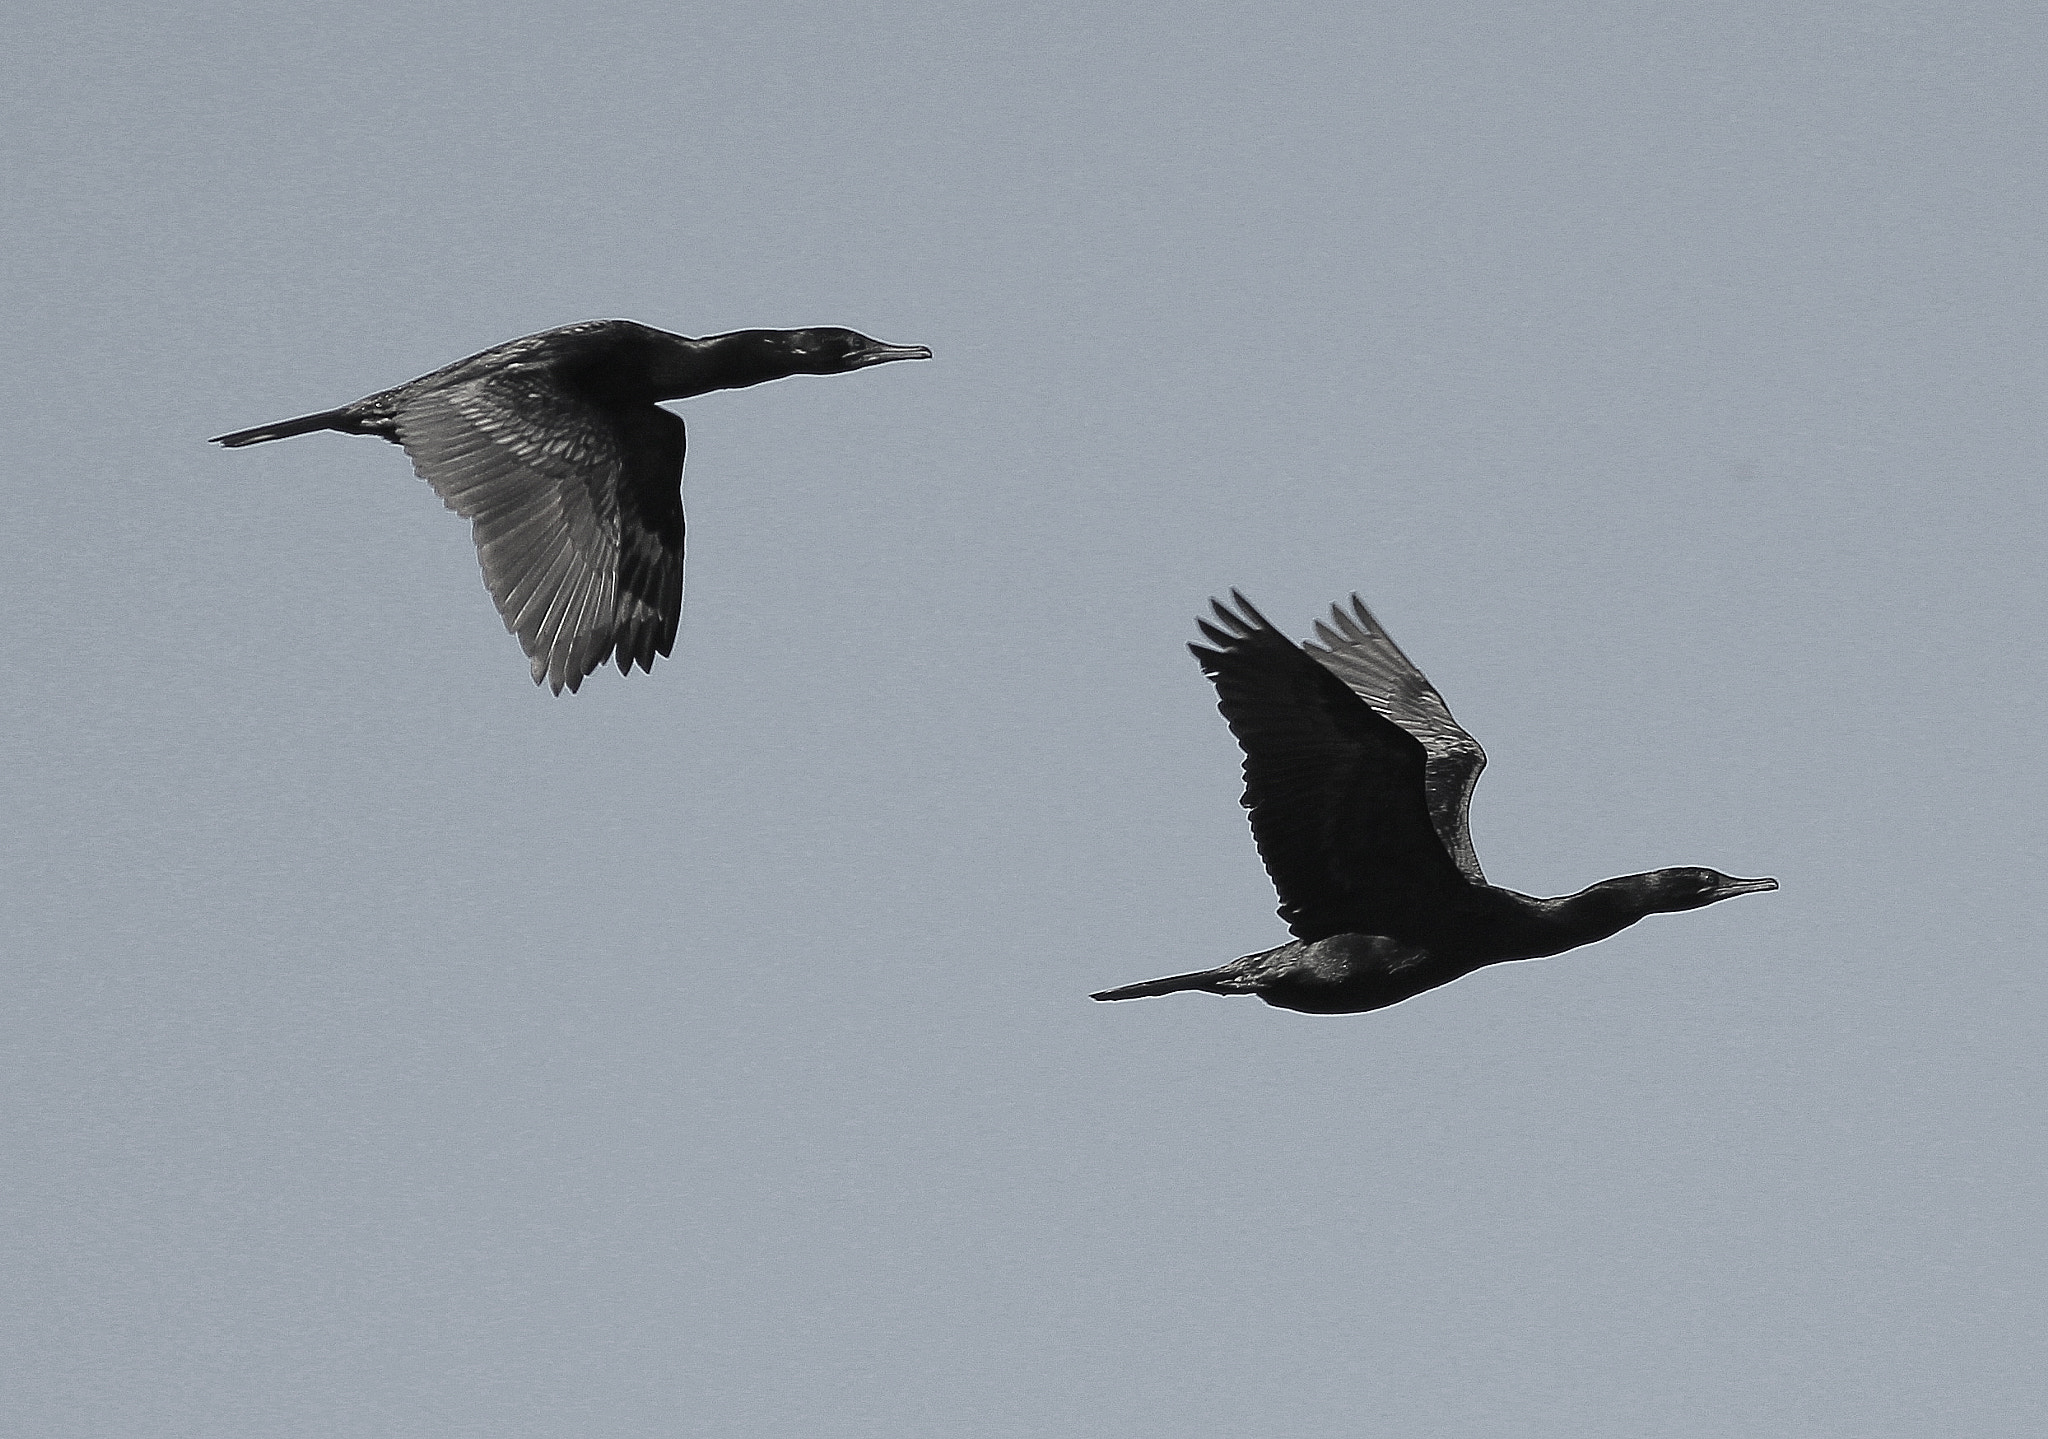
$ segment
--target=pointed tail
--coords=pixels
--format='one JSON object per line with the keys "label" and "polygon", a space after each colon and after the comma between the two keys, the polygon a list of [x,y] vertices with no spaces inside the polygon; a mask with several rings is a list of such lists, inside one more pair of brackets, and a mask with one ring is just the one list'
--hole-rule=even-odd
{"label": "pointed tail", "polygon": [[231,449],[327,429],[343,429],[347,411],[337,409],[280,421],[267,425],[214,437],[209,441]]}
{"label": "pointed tail", "polygon": [[1205,990],[1218,993],[1230,992],[1221,986],[1237,972],[1230,965],[1221,968],[1166,977],[1116,988],[1092,994],[1091,998],[1100,1001],[1113,1001],[1155,996],[1189,990]]}

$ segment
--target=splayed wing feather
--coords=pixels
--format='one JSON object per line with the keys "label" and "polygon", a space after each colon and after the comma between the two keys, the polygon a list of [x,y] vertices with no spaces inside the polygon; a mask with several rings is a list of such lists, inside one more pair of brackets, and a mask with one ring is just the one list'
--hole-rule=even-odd
{"label": "splayed wing feather", "polygon": [[[574,560],[573,548],[565,534],[553,537],[544,560],[520,583],[532,582],[523,596],[516,591],[508,597],[506,616],[509,626],[532,646],[538,645],[541,632],[554,608]],[[533,654],[537,660],[545,660],[545,652]]]}
{"label": "splayed wing feather", "polygon": [[[548,681],[558,690],[570,679],[578,637],[576,626],[580,618],[587,589],[595,575],[580,562],[564,576],[540,630],[539,649],[548,656]],[[583,673],[574,672],[574,677],[579,683]]]}

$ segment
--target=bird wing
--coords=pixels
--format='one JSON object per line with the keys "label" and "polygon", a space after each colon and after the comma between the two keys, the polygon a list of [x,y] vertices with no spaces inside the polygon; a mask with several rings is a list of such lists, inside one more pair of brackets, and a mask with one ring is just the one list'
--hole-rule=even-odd
{"label": "bird wing", "polygon": [[686,436],[681,418],[653,404],[601,406],[568,391],[543,367],[517,366],[407,397],[397,410],[398,437],[420,474],[452,510],[471,520],[484,579],[504,620],[530,658],[534,682],[571,690],[614,655],[622,673],[671,653],[682,601],[684,521],[679,492]]}
{"label": "bird wing", "polygon": [[1487,759],[1483,748],[1455,720],[1441,696],[1379,624],[1356,593],[1349,614],[1340,606],[1332,606],[1331,624],[1316,623],[1317,642],[1306,642],[1302,647],[1376,711],[1416,738],[1426,750],[1425,792],[1436,831],[1461,872],[1476,885],[1486,883],[1470,838],[1468,819],[1470,800]]}
{"label": "bird wing", "polygon": [[1245,753],[1245,804],[1262,859],[1281,897],[1280,915],[1297,937],[1312,940],[1350,931],[1400,935],[1466,887],[1432,823],[1425,795],[1427,753],[1418,739],[1376,711],[1306,651],[1276,630],[1242,595],[1232,591],[1236,610],[1215,603],[1216,623],[1199,622],[1212,648],[1189,646],[1217,688],[1220,708]]}

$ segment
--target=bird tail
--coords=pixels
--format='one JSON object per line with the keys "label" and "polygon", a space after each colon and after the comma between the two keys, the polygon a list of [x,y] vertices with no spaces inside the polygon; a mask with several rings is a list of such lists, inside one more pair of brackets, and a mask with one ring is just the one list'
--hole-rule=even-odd
{"label": "bird tail", "polygon": [[1217,993],[1230,993],[1227,982],[1237,975],[1236,966],[1225,966],[1220,968],[1166,977],[1120,987],[1092,994],[1091,998],[1100,1001],[1111,1001],[1150,997],[1188,990],[1205,990]]}
{"label": "bird tail", "polygon": [[231,449],[328,429],[344,429],[348,416],[346,410],[338,409],[298,417],[215,437],[210,441]]}

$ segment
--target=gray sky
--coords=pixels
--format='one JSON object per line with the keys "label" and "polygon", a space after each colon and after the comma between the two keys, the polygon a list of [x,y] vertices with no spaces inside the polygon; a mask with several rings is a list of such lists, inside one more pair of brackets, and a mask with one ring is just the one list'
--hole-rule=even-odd
{"label": "gray sky", "polygon": [[[816,1436],[2013,1435],[2043,1410],[2043,842],[2043,16],[2037,6],[1861,5],[1030,5],[71,6],[28,1],[0,54],[6,648],[0,1112],[0,1431],[31,1436]],[[1492,753],[1473,824],[1491,878],[1539,894],[1669,863],[1779,876],[1781,893],[1664,918],[1555,961],[1491,970],[1382,1014],[1321,1020],[1204,996],[1096,1006],[1089,989],[1219,962],[1284,938],[1237,800],[1237,751],[1184,644],[1205,598],[1236,585],[1293,633],[1356,588]],[[515,334],[613,314],[688,333],[827,322],[934,348],[939,360],[690,401],[689,600],[673,661],[551,700],[491,610],[467,534],[391,447],[329,435],[223,454],[205,436],[355,399]]]}

